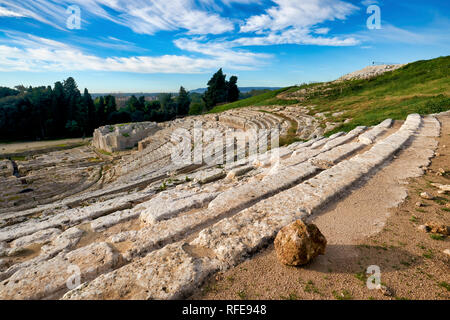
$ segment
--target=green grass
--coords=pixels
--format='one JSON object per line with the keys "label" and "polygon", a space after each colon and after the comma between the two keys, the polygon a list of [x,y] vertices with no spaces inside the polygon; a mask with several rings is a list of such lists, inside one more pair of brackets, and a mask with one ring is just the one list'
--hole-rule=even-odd
{"label": "green grass", "polygon": [[242,300],[246,300],[247,299],[247,295],[245,291],[243,290],[237,292],[237,296]]}
{"label": "green grass", "polygon": [[443,240],[446,238],[443,235],[439,234],[430,234],[430,238],[434,240]]}
{"label": "green grass", "polygon": [[299,298],[295,293],[291,293],[287,296],[280,296],[281,299],[286,300],[299,300]]}
{"label": "green grass", "polygon": [[446,198],[440,197],[436,197],[432,200],[434,201],[438,204],[440,205],[444,205],[449,201]]}
{"label": "green grass", "polygon": [[353,298],[351,294],[348,290],[343,290],[341,294],[335,291],[332,292],[333,296],[338,300],[352,300]]}
{"label": "green grass", "polygon": [[367,279],[366,274],[363,272],[358,272],[360,273],[356,273],[355,276],[356,278],[364,283],[366,283]]}
{"label": "green grass", "polygon": [[305,104],[312,104],[317,106],[316,111],[321,112],[330,112],[345,111],[345,118],[352,118],[351,122],[341,125],[328,133],[331,134],[340,131],[348,131],[360,125],[374,125],[387,118],[391,118],[399,120],[404,120],[408,114],[415,113],[426,114],[442,112],[450,109],[450,56],[424,61],[417,61],[397,70],[366,80],[356,80],[327,84],[322,88],[313,91],[307,97]]}
{"label": "green grass", "polygon": [[8,201],[13,201],[18,200],[22,197],[20,196],[15,196],[7,198]]}
{"label": "green grass", "polygon": [[97,151],[102,154],[108,156],[112,156],[112,153],[108,152],[104,150],[98,149]]}
{"label": "green grass", "polygon": [[428,259],[432,259],[434,256],[433,252],[430,250],[429,250],[425,253],[423,253],[423,257]]}
{"label": "green grass", "polygon": [[279,137],[279,146],[281,147],[289,145],[295,142],[302,141],[304,141],[297,137],[298,123],[292,119],[282,114],[278,114],[271,112],[263,110],[258,111],[273,114],[284,119],[291,124],[288,130],[286,135],[282,136]]}
{"label": "green grass", "polygon": [[450,284],[444,281],[438,283],[439,286],[444,288],[448,291],[450,291]]}
{"label": "green grass", "polygon": [[295,100],[286,100],[278,99],[277,95],[294,87],[288,87],[284,88],[267,92],[260,95],[255,96],[245,99],[241,100],[231,103],[217,106],[208,112],[211,113],[216,113],[225,111],[231,109],[246,107],[253,106],[281,105],[286,105],[295,104],[299,102]]}
{"label": "green grass", "polygon": [[304,288],[304,291],[308,293],[312,293],[321,294],[318,288],[314,285],[313,281],[309,280],[306,284]]}
{"label": "green grass", "polygon": [[13,156],[12,155],[11,160],[16,161],[24,161],[28,158],[25,156]]}
{"label": "green grass", "polygon": [[164,181],[159,188],[160,191],[163,191],[167,189],[167,185],[165,181]]}

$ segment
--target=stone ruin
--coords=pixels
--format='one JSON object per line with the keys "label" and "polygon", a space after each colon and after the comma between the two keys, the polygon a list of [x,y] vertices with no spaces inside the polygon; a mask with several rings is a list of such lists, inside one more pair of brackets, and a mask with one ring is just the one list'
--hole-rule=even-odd
{"label": "stone ruin", "polygon": [[[186,129],[183,134],[191,134],[195,123],[202,119],[203,128],[213,128],[224,134],[231,128],[268,129],[278,127],[287,130],[289,123],[298,122],[298,133],[310,138],[319,122],[300,112],[295,114],[289,109],[278,107],[272,114],[254,109],[228,111],[217,118],[209,115],[179,119],[158,125],[149,123],[109,126],[97,129],[94,138],[94,146],[106,150],[134,145],[141,136],[147,146],[140,151],[123,152],[113,160],[97,158],[90,145],[56,152],[17,162],[20,178],[13,176],[12,161],[0,162],[0,181],[4,185],[0,198],[8,200],[0,206],[0,299],[179,299],[189,297],[208,278],[223,270],[237,265],[262,248],[273,242],[280,230],[294,221],[311,218],[327,205],[339,199],[385,165],[389,165],[398,151],[408,149],[415,154],[418,147],[427,151],[416,166],[424,165],[434,153],[440,133],[440,122],[433,116],[411,115],[398,127],[390,118],[371,128],[360,126],[349,132],[339,132],[327,137],[320,136],[277,148],[278,157],[273,157],[275,149],[264,152],[256,160],[251,157],[223,165],[219,156],[216,162],[197,165],[173,162],[171,158],[171,151],[176,141],[171,138],[178,128]],[[79,267],[80,285],[67,284],[73,265]],[[216,148],[215,141],[208,141],[204,147]],[[35,191],[23,193],[24,186]],[[125,140],[127,134],[134,139]]]}
{"label": "stone ruin", "polygon": [[135,123],[112,125],[103,126],[94,131],[93,140],[93,145],[95,148],[110,152],[125,150],[133,147],[137,145],[139,141],[154,133],[158,130],[158,125],[154,122],[142,122],[140,123]]}
{"label": "stone ruin", "polygon": [[366,67],[362,69],[345,75],[338,79],[337,81],[355,80],[360,79],[369,79],[380,75],[386,72],[393,71],[402,67],[406,65],[407,64],[397,64],[393,65],[375,65]]}

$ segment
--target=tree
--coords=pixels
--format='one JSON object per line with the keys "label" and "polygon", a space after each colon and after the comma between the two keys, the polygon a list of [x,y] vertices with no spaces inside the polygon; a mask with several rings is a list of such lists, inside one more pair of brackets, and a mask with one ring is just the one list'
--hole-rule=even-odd
{"label": "tree", "polygon": [[176,115],[177,109],[177,105],[173,98],[172,94],[168,93],[164,93],[159,95],[159,100],[161,105],[160,114],[158,117],[161,121],[165,121],[173,119]]}
{"label": "tree", "polygon": [[144,112],[140,110],[137,110],[132,113],[131,114],[131,122],[141,122],[145,120],[144,113]]}
{"label": "tree", "polygon": [[177,98],[177,115],[186,115],[189,113],[190,101],[191,103],[190,98],[187,92],[184,87],[181,86],[180,89],[179,94]]}
{"label": "tree", "polygon": [[136,106],[136,108],[138,111],[142,111],[143,112],[145,108],[146,100],[145,101],[145,96],[141,96],[140,98],[139,96],[138,102]]}
{"label": "tree", "polygon": [[108,115],[107,123],[109,124],[126,123],[131,122],[131,118],[130,113],[129,113],[125,111],[114,111]]}
{"label": "tree", "polygon": [[231,76],[229,81],[227,83],[227,102],[233,102],[238,100],[240,92],[238,88],[237,83],[238,78],[235,76]]}
{"label": "tree", "polygon": [[65,127],[66,127],[67,133],[71,136],[77,136],[79,133],[81,129],[78,124],[77,121],[73,120],[68,120]]}
{"label": "tree", "polygon": [[51,120],[50,131],[52,136],[64,136],[65,129],[65,125],[67,121],[67,115],[66,100],[64,92],[63,84],[59,81],[54,84],[54,88],[52,92],[51,113]]}
{"label": "tree", "polygon": [[24,85],[18,85],[14,87],[15,89],[19,91],[19,92],[23,94],[24,93],[28,90],[27,89]]}
{"label": "tree", "polygon": [[103,96],[96,98],[94,102],[96,117],[96,127],[99,127],[105,124],[107,118],[105,110],[105,104],[104,97]]}
{"label": "tree", "polygon": [[160,110],[161,108],[161,104],[159,100],[153,100],[155,101],[151,101],[146,104],[146,109],[145,107],[147,113],[150,113],[153,109],[153,111]]}
{"label": "tree", "polygon": [[190,104],[189,115],[199,115],[203,113],[205,106],[203,103],[197,102],[193,102]]}
{"label": "tree", "polygon": [[221,103],[238,101],[239,97],[239,90],[237,84],[238,77],[234,76],[230,77],[230,81],[226,81],[226,75],[223,74],[222,69],[219,69],[208,82],[208,87],[206,91],[203,96],[203,100],[205,104],[207,110],[211,110],[215,106]]}
{"label": "tree", "polygon": [[207,110],[209,110],[219,103],[222,103],[227,101],[228,94],[227,85],[225,80],[227,76],[223,74],[222,69],[219,69],[212,77],[207,83],[208,87],[203,97]]}
{"label": "tree", "polygon": [[87,88],[85,88],[81,103],[83,111],[84,119],[80,119],[81,122],[82,120],[83,126],[83,131],[84,135],[88,135],[92,134],[93,130],[94,130],[96,125],[95,112],[95,108],[94,103],[90,94],[89,93]]}
{"label": "tree", "polygon": [[126,107],[128,111],[132,113],[133,112],[137,110],[137,107],[139,102],[136,96],[132,95],[128,100],[126,104]]}
{"label": "tree", "polygon": [[0,98],[6,97],[9,96],[14,96],[19,94],[21,92],[17,90],[16,90],[6,87],[0,87]]}
{"label": "tree", "polygon": [[77,115],[76,114],[78,111],[79,105],[81,98],[81,94],[74,79],[75,78],[69,77],[63,82],[64,94],[66,100],[67,112],[67,121],[74,120]]}
{"label": "tree", "polygon": [[28,124],[28,128],[32,130],[33,137],[40,138],[45,138],[47,130],[46,131],[47,120],[49,116],[50,112],[52,97],[52,92],[51,87],[37,87],[31,89],[26,97],[28,101],[29,110],[27,115],[29,119]]}
{"label": "tree", "polygon": [[[105,103],[105,113],[106,119],[110,119],[109,118],[109,115],[117,111],[117,107],[115,99],[115,97],[111,95],[107,95],[104,99]],[[108,124],[112,124],[109,120],[107,120]]]}

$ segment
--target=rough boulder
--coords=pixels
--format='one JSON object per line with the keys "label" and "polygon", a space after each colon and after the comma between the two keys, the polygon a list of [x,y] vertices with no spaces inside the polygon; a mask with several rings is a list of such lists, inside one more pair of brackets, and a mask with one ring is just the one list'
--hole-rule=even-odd
{"label": "rough boulder", "polygon": [[275,247],[278,259],[282,264],[293,266],[299,266],[307,263],[317,256],[325,253],[327,241],[316,225],[312,224],[305,224],[302,220],[298,220],[281,229],[278,234],[275,240]]}

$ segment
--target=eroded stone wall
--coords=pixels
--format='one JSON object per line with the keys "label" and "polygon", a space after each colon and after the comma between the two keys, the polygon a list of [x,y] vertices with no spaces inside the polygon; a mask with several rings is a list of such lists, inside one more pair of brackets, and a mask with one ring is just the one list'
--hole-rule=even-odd
{"label": "eroded stone wall", "polygon": [[108,152],[113,152],[123,150],[134,147],[141,140],[152,134],[158,130],[158,125],[154,122],[141,122],[139,123],[135,123],[103,126],[94,131],[93,140],[93,146],[98,149],[104,150]]}

